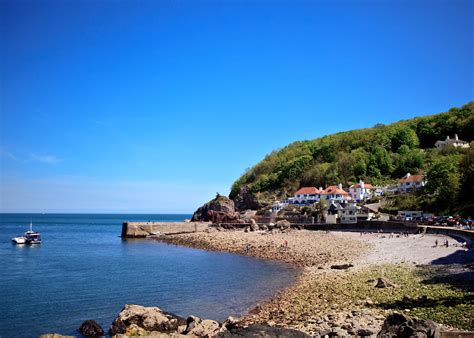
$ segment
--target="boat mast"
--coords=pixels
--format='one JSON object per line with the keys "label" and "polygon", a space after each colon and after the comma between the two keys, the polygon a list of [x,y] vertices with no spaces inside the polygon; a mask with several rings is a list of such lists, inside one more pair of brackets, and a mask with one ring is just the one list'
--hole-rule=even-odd
{"label": "boat mast", "polygon": [[32,233],[32,220],[30,220],[30,230]]}

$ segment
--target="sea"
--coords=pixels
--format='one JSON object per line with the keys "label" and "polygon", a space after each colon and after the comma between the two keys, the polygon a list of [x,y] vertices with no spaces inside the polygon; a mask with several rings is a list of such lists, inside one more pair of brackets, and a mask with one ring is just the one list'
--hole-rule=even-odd
{"label": "sea", "polygon": [[[182,247],[145,239],[121,240],[121,225],[125,221],[182,221],[192,215],[146,214],[0,214],[0,337],[33,337],[52,332],[79,336],[78,329],[84,320],[91,319],[96,321],[107,331],[116,316],[126,304],[139,304],[145,306],[156,306],[164,310],[185,317],[191,314],[210,319],[223,320],[229,316],[240,316],[294,281],[298,273],[296,269],[286,264],[232,254],[220,253]],[[34,246],[12,244],[11,238],[27,231],[31,220],[34,230],[41,232],[43,244]]]}

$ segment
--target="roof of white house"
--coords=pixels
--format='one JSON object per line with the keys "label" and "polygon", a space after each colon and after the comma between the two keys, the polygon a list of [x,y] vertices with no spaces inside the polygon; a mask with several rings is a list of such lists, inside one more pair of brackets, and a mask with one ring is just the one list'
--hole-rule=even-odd
{"label": "roof of white house", "polygon": [[409,174],[411,173],[407,173],[403,178],[399,179],[400,184],[401,183],[416,182],[422,182],[424,179],[424,175],[420,174],[414,175]]}
{"label": "roof of white house", "polygon": [[468,144],[468,142],[459,139],[457,134],[455,134],[455,137],[451,139],[449,136],[448,137],[447,135],[445,140],[438,140],[435,144],[435,145],[438,144]]}

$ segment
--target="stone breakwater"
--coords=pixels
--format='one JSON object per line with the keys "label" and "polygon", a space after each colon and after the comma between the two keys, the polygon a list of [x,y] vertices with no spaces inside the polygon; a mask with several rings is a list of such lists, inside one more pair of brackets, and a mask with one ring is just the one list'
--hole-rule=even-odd
{"label": "stone breakwater", "polygon": [[125,239],[130,238],[150,238],[162,235],[170,234],[198,232],[206,230],[209,226],[209,222],[123,222],[122,227],[121,237]]}

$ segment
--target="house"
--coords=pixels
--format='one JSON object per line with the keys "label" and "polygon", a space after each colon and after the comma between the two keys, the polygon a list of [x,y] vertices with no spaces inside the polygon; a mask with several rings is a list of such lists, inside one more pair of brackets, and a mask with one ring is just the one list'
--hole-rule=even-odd
{"label": "house", "polygon": [[398,185],[397,192],[399,193],[403,193],[412,192],[422,187],[426,184],[425,176],[422,174],[412,175],[408,172],[404,177],[399,180]]}
{"label": "house", "polygon": [[334,202],[345,202],[351,200],[351,196],[349,193],[342,189],[342,184],[337,185],[339,186],[330,186],[325,189],[321,191],[321,198],[324,198],[329,201]]}
{"label": "house", "polygon": [[330,186],[325,189],[313,187],[303,187],[296,191],[293,198],[289,198],[287,202],[290,204],[301,205],[310,205],[318,202],[323,199],[330,201],[343,202],[351,199],[350,194],[342,189],[342,185],[340,184],[337,186]]}
{"label": "house", "polygon": [[346,203],[348,204],[344,205],[340,212],[340,216],[341,222],[346,224],[351,223],[357,223],[359,210],[360,208],[354,203]]}
{"label": "house", "polygon": [[367,184],[360,180],[359,183],[354,185],[350,186],[349,191],[350,196],[351,195],[352,199],[358,202],[372,198],[375,194],[375,192],[376,188],[370,184]]}
{"label": "house", "polygon": [[336,202],[332,202],[327,211],[326,219],[326,223],[332,223],[330,224],[340,223],[347,224],[356,223],[360,220],[367,220],[371,219],[375,214],[368,209],[363,207],[357,206],[355,202],[346,202],[348,201],[340,203]]}
{"label": "house", "polygon": [[303,187],[294,193],[293,204],[304,204],[302,205],[312,204],[321,200],[321,190],[318,189],[314,187]]}
{"label": "house", "polygon": [[435,144],[435,147],[439,149],[441,149],[449,145],[450,145],[457,148],[469,148],[470,146],[468,142],[460,140],[457,135],[456,133],[454,139],[451,139],[448,135],[444,141],[442,141],[438,140]]}

